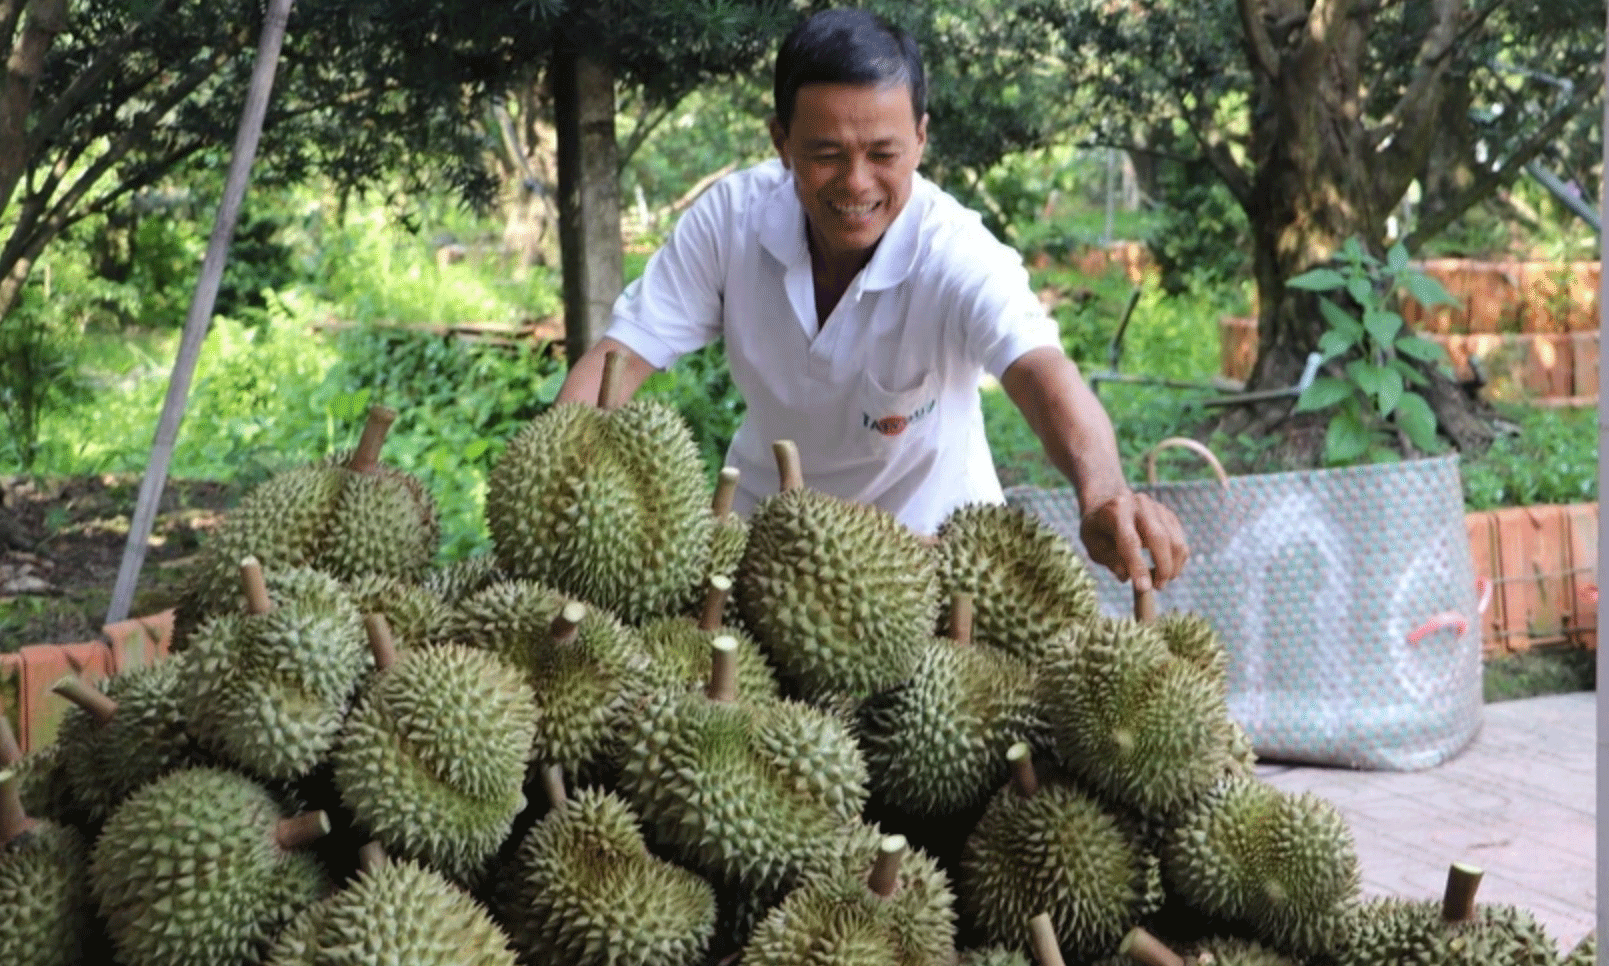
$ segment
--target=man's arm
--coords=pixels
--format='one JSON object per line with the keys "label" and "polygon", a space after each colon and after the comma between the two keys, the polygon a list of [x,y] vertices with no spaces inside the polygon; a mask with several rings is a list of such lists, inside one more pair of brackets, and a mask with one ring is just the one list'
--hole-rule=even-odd
{"label": "man's arm", "polygon": [[[1120,581],[1132,578],[1137,591],[1163,586],[1181,572],[1189,552],[1181,524],[1170,510],[1146,496],[1133,493],[1124,480],[1114,431],[1107,412],[1083,380],[1076,365],[1058,348],[1047,346],[1026,352],[1004,371],[1001,384],[1041,442],[1048,459],[1075,487],[1082,515],[1081,536],[1092,559],[1111,569]],[[1142,549],[1150,551],[1152,567],[1147,565]]]}
{"label": "man's arm", "polygon": [[569,371],[556,399],[556,403],[578,401],[596,405],[599,401],[599,393],[606,356],[611,350],[621,354],[620,391],[622,401],[629,400],[655,370],[653,366],[622,343],[605,336],[585,353]]}

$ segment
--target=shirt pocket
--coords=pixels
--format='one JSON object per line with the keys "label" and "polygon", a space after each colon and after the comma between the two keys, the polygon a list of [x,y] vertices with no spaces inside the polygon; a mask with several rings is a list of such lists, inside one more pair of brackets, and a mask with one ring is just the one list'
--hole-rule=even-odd
{"label": "shirt pocket", "polygon": [[861,373],[855,404],[848,414],[851,425],[846,427],[857,451],[864,453],[887,455],[910,449],[912,445],[931,436],[938,419],[937,379],[932,371],[925,372],[912,384],[896,390],[886,389],[868,369]]}

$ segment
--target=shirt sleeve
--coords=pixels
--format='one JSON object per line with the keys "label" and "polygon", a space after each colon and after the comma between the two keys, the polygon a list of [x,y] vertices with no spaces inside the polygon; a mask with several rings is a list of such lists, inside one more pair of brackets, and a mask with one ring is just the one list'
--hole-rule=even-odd
{"label": "shirt sleeve", "polygon": [[723,224],[729,220],[726,193],[719,184],[701,197],[680,219],[665,244],[651,256],[641,277],[626,287],[615,302],[606,336],[622,343],[658,369],[668,368],[679,356],[705,346],[721,335],[725,252]]}
{"label": "shirt sleeve", "polygon": [[1059,325],[1046,312],[1032,288],[1029,276],[1016,252],[989,236],[986,245],[969,245],[969,258],[952,260],[958,266],[957,321],[964,352],[998,381],[1014,362],[1029,351],[1047,346],[1061,347]]}

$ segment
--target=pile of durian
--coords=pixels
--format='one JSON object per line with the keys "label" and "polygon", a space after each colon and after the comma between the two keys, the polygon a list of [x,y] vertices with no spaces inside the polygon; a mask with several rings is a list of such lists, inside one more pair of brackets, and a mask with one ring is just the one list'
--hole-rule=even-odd
{"label": "pile of durian", "polygon": [[57,689],[71,705],[54,744],[21,756],[14,741],[0,741],[0,962],[8,966],[391,966],[953,966],[1151,963],[1236,966],[1557,965],[1555,944],[1523,910],[1474,904],[1475,872],[1457,866],[1445,901],[1362,900],[1352,836],[1333,806],[1258,781],[1248,740],[1226,713],[1225,654],[1209,625],[1193,615],[1117,620],[1098,615],[1092,581],[1071,544],[1023,513],[1003,506],[963,506],[926,540],[882,512],[810,490],[790,444],[777,444],[781,488],[745,521],[730,512],[736,473],[724,469],[713,491],[688,429],[673,410],[645,398],[621,404],[612,364],[598,406],[558,405],[513,438],[488,481],[486,520],[496,552],[433,569],[439,538],[434,497],[379,459],[392,412],[376,409],[356,451],[289,471],[252,489],[205,548],[178,612],[173,656],[90,687],[68,678]]}

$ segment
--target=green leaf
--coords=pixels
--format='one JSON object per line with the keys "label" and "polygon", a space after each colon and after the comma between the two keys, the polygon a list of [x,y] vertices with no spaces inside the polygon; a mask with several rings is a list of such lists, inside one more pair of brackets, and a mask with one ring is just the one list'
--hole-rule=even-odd
{"label": "green leaf", "polygon": [[1423,306],[1429,307],[1441,304],[1450,305],[1459,305],[1458,300],[1451,296],[1437,280],[1420,272],[1407,272],[1403,278],[1403,283],[1411,296]]}
{"label": "green leaf", "polygon": [[1372,441],[1372,434],[1355,413],[1344,409],[1331,418],[1327,428],[1325,446],[1326,461],[1333,465],[1353,463],[1367,451]]}
{"label": "green leaf", "polygon": [[1372,446],[1369,450],[1367,456],[1370,463],[1377,464],[1402,462],[1402,455],[1390,447],[1382,446]]}
{"label": "green leaf", "polygon": [[1332,328],[1347,337],[1351,343],[1355,344],[1362,340],[1365,330],[1360,322],[1330,299],[1319,296],[1318,301],[1321,315]]}
{"label": "green leaf", "polygon": [[1388,366],[1375,367],[1379,374],[1378,388],[1375,394],[1378,412],[1384,417],[1389,417],[1398,405],[1405,392],[1403,377],[1397,370]]}
{"label": "green leaf", "polygon": [[1409,257],[1405,245],[1399,240],[1391,246],[1387,254],[1387,266],[1393,274],[1401,273],[1408,265]]}
{"label": "green leaf", "polygon": [[1322,410],[1338,404],[1354,395],[1352,385],[1347,381],[1330,377],[1319,377],[1299,396],[1297,412],[1306,412]]}
{"label": "green leaf", "polygon": [[1417,386],[1425,386],[1429,384],[1429,379],[1405,360],[1398,358],[1393,358],[1388,363],[1392,369],[1400,374],[1407,382]]}
{"label": "green leaf", "polygon": [[1348,337],[1339,331],[1332,329],[1324,334],[1320,339],[1318,347],[1323,354],[1325,361],[1330,361],[1348,353],[1356,344],[1356,340]]}
{"label": "green leaf", "polygon": [[1416,447],[1425,452],[1437,452],[1441,449],[1437,434],[1437,420],[1429,405],[1423,397],[1414,392],[1405,392],[1398,405],[1396,421]]}
{"label": "green leaf", "polygon": [[1370,308],[1365,312],[1363,324],[1371,336],[1382,346],[1391,345],[1403,326],[1403,319],[1395,312]]}
{"label": "green leaf", "polygon": [[1444,348],[1438,343],[1410,334],[1396,340],[1395,347],[1398,353],[1422,361],[1432,363],[1438,363],[1447,361],[1447,356]]}
{"label": "green leaf", "polygon": [[1328,291],[1343,288],[1346,284],[1346,279],[1338,272],[1332,269],[1322,268],[1308,271],[1289,280],[1287,286],[1308,291]]}
{"label": "green leaf", "polygon": [[1374,293],[1372,284],[1367,277],[1353,277],[1347,282],[1346,286],[1348,293],[1359,305],[1366,306],[1372,305],[1374,301]]}

